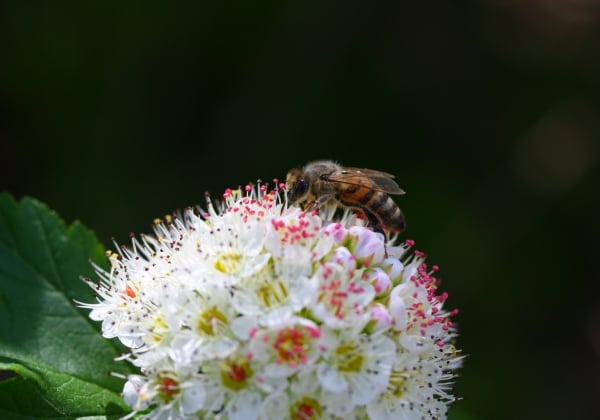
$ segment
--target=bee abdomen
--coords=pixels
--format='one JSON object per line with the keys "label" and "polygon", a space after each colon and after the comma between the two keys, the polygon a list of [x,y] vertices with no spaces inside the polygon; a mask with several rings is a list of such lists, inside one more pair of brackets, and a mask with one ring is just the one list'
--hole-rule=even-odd
{"label": "bee abdomen", "polygon": [[382,194],[386,200],[376,208],[375,206],[376,202],[371,206],[371,210],[376,213],[379,218],[386,228],[393,231],[400,232],[404,231],[406,227],[404,214],[394,201],[394,200],[385,194]]}
{"label": "bee abdomen", "polygon": [[[357,188],[354,186],[345,190],[346,196],[346,200],[341,200],[343,204],[352,207],[358,207],[366,214],[372,225],[383,225],[388,230],[400,233],[405,230],[405,219],[403,213],[392,198],[388,196],[385,192],[370,188]],[[353,200],[348,200],[348,195],[352,191],[354,194]]]}

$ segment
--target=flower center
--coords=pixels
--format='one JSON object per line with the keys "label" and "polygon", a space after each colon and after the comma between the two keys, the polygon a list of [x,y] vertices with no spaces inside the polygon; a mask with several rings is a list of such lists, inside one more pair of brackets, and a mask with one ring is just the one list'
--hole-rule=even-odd
{"label": "flower center", "polygon": [[179,391],[179,385],[177,381],[171,377],[168,376],[158,377],[159,395],[162,400],[166,402],[170,402]]}
{"label": "flower center", "polygon": [[229,251],[220,254],[217,259],[214,265],[215,269],[223,273],[230,274],[234,274],[238,272],[240,268],[241,264],[241,254],[237,252],[233,251]]}
{"label": "flower center", "polygon": [[285,284],[281,281],[267,281],[257,290],[257,294],[264,307],[269,308],[276,304],[286,301],[288,297],[289,293],[287,288]]}
{"label": "flower center", "polygon": [[308,353],[310,349],[310,339],[319,336],[319,330],[311,331],[307,328],[301,327],[288,327],[278,332],[274,345],[276,353],[276,363],[285,363],[293,367],[306,363],[308,357]]}
{"label": "flower center", "polygon": [[134,299],[137,295],[133,287],[128,283],[126,286],[124,293],[127,296],[132,299]]}
{"label": "flower center", "polygon": [[161,342],[167,334],[168,330],[168,326],[166,322],[162,316],[162,314],[158,314],[153,320],[151,326],[151,330],[150,335],[151,339],[157,343]]}
{"label": "flower center", "polygon": [[296,420],[307,420],[321,418],[322,414],[322,409],[320,405],[317,401],[312,398],[305,396],[290,407],[290,415],[291,419]]}
{"label": "flower center", "polygon": [[225,387],[235,391],[238,391],[247,387],[248,385],[248,379],[254,374],[249,364],[247,359],[243,358],[235,362],[225,362],[221,363],[221,381]]}
{"label": "flower center", "polygon": [[407,376],[404,372],[396,370],[392,370],[389,381],[387,389],[388,393],[392,394],[396,398],[401,398],[407,389]]}
{"label": "flower center", "polygon": [[341,372],[356,372],[362,369],[364,361],[364,355],[360,351],[359,347],[354,341],[342,344],[336,348],[335,352],[338,370]]}
{"label": "flower center", "polygon": [[210,309],[203,312],[199,317],[197,327],[202,331],[208,335],[215,335],[215,327],[219,324],[226,324],[227,320],[226,316],[215,307]]}

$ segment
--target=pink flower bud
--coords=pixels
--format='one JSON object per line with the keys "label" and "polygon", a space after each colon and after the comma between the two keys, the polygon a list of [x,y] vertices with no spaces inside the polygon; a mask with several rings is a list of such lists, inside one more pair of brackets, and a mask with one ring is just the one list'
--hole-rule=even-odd
{"label": "pink flower bud", "polygon": [[376,294],[381,294],[387,292],[391,288],[391,284],[390,278],[385,271],[380,268],[375,268],[377,269],[371,271],[367,277],[366,280],[370,282],[373,286],[375,290]]}
{"label": "pink flower bud", "polygon": [[372,231],[371,229],[359,226],[354,226],[349,229],[349,233],[357,238],[357,245],[354,254],[358,260],[364,260],[364,263],[368,265],[375,263],[379,263],[383,261],[385,254],[385,247],[382,236]]}
{"label": "pink flower bud", "polygon": [[371,318],[374,322],[374,331],[384,330],[389,328],[392,325],[393,321],[392,317],[386,307],[382,304],[376,303],[371,308]]}

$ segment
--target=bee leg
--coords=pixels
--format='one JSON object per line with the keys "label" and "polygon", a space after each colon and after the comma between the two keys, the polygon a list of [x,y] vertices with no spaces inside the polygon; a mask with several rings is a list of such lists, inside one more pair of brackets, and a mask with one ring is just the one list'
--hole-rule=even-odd
{"label": "bee leg", "polygon": [[310,200],[301,204],[301,209],[305,212],[310,211],[310,210],[314,205],[314,200]]}
{"label": "bee leg", "polygon": [[384,240],[383,245],[384,243],[384,258],[388,258],[387,245],[386,245],[388,240],[387,235],[382,226],[378,223],[377,225],[373,226],[373,231],[379,233],[381,233],[383,236]]}
{"label": "bee leg", "polygon": [[387,235],[382,226],[378,218],[369,210],[365,208],[361,209],[366,216],[369,223],[369,224],[374,232],[380,233],[382,234],[384,238],[384,242],[387,242]]}
{"label": "bee leg", "polygon": [[382,225],[372,226],[373,231],[377,233],[381,233],[382,234],[384,238],[384,242],[387,242],[387,235],[383,228],[380,226]]}
{"label": "bee leg", "polygon": [[329,201],[333,198],[332,195],[327,194],[319,196],[316,200],[313,201],[311,206],[305,208],[309,210],[309,211],[316,210],[319,208],[324,204]]}
{"label": "bee leg", "polygon": [[385,258],[388,258],[388,256],[386,244],[388,239],[387,235],[382,226],[379,220],[369,209],[363,208],[362,211],[366,216],[370,226],[374,232],[382,234],[384,239],[384,244]]}

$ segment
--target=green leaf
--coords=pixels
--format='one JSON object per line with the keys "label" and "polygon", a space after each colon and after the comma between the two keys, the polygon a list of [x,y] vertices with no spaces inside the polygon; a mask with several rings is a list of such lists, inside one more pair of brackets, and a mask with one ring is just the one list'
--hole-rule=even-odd
{"label": "green leaf", "polygon": [[18,203],[9,194],[0,193],[0,369],[13,372],[17,375],[0,383],[0,418],[62,418],[66,419],[124,413],[128,410],[119,394],[124,382],[110,375],[109,370],[126,374],[132,370],[127,364],[114,362],[121,349],[118,343],[104,339],[99,332],[99,325],[88,318],[88,311],[75,307],[73,300],[93,302],[93,291],[79,279],[83,276],[94,277],[90,259],[101,265],[107,264],[103,249],[93,233],[77,222],[67,227],[55,213],[34,199],[26,198]]}

